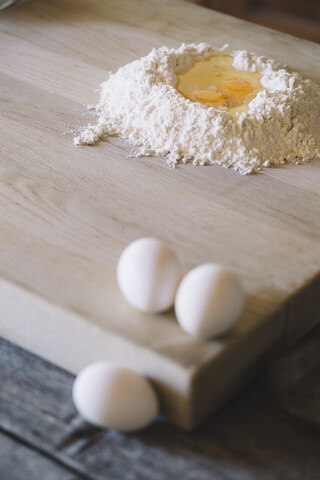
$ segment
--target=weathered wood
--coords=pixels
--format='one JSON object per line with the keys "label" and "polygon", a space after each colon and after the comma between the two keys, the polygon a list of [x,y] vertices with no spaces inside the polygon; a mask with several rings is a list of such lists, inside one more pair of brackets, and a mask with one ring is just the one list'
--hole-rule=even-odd
{"label": "weathered wood", "polygon": [[298,417],[311,423],[320,425],[320,385],[319,381],[320,377],[320,338],[310,338],[307,342],[303,342],[294,348],[294,351],[278,360],[271,369],[269,374],[273,389],[279,401],[283,404],[287,411]]}
{"label": "weathered wood", "polygon": [[[318,320],[319,311],[320,219],[320,161],[303,166],[289,166],[245,178],[219,167],[197,168],[187,164],[173,171],[164,166],[164,159],[127,159],[128,147],[113,139],[91,148],[74,148],[70,137],[62,135],[67,129],[92,120],[81,116],[84,103],[94,103],[97,98],[95,88],[107,77],[107,73],[161,45],[176,46],[183,42],[207,42],[219,46],[226,43],[275,58],[315,80],[320,81],[319,46],[179,1],[132,0],[34,0],[1,15],[0,40],[1,125],[0,130],[1,159],[0,166],[0,334],[75,372],[91,361],[105,359],[122,362],[150,377],[157,388],[164,414],[187,429],[194,427],[220,405],[255,372],[261,360],[267,360],[309,330]],[[121,297],[115,279],[116,262],[122,249],[134,238],[152,234],[165,239],[176,250],[186,270],[200,263],[218,261],[234,269],[243,281],[247,299],[244,315],[233,331],[217,341],[203,342],[193,340],[180,329],[172,312],[159,316],[146,316],[133,311]],[[295,312],[306,311],[304,319]]]}
{"label": "weathered wood", "polygon": [[59,465],[59,463],[49,458],[33,448],[20,441],[16,438],[0,432],[0,476],[1,480],[24,480],[28,479],[37,480],[78,480],[76,479],[90,480],[90,478],[80,472],[73,472],[64,465]]}
{"label": "weathered wood", "polygon": [[[318,429],[287,414],[277,403],[265,376],[253,384],[211,418],[208,423],[191,434],[159,421],[148,429],[137,434],[125,435],[112,431],[102,431],[88,425],[77,416],[71,401],[72,375],[1,339],[0,344],[0,480],[52,480],[68,480],[82,478],[89,480],[166,480],[171,479],[200,480],[320,480],[320,438]],[[311,341],[320,343],[320,328],[310,334]],[[24,465],[29,475],[24,474]],[[47,473],[41,478],[40,472]]]}

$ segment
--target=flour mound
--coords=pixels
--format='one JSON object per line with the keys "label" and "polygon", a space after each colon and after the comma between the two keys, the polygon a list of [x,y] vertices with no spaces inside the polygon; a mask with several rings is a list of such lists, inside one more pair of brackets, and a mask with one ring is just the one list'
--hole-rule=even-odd
{"label": "flour mound", "polygon": [[[194,165],[210,164],[233,168],[242,174],[248,174],[259,171],[264,167],[278,166],[287,162],[301,163],[315,157],[320,157],[320,87],[308,79],[302,79],[298,73],[290,73],[274,61],[245,51],[234,51],[226,45],[221,49],[216,49],[206,44],[183,44],[177,49],[162,48],[151,51],[149,55],[124,66],[102,83],[100,100],[95,108],[99,122],[95,125],[89,125],[81,131],[74,141],[78,145],[91,144],[108,135],[116,135],[140,147],[134,156],[166,156],[168,165],[173,166],[178,162],[192,161]],[[187,69],[194,62],[221,54],[233,56],[233,67],[240,70],[257,72],[262,75],[261,82],[264,88],[249,104],[248,112],[233,116],[228,112],[185,99],[175,88],[177,74]]]}

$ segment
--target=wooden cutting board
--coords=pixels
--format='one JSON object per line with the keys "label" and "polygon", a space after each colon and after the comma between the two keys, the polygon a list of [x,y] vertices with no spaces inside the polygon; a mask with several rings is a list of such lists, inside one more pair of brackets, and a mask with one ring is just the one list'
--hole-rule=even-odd
{"label": "wooden cutting board", "polygon": [[[177,46],[183,42],[207,42],[219,47],[226,43],[237,49],[245,49],[274,58],[316,81],[320,81],[320,46],[180,1],[135,0],[45,0],[28,2],[0,16],[0,71],[1,107],[0,150],[0,334],[74,373],[94,360],[106,359],[126,364],[151,378],[160,396],[163,414],[186,430],[194,428],[225,401],[269,360],[308,331],[320,318],[320,161],[303,166],[288,166],[245,177],[220,167],[194,167],[188,164],[171,171],[162,158],[127,159],[130,149],[117,139],[110,139],[92,147],[75,148],[66,131],[96,120],[85,113],[84,104],[96,103],[98,86],[112,71],[162,45]],[[216,341],[202,342],[192,339],[180,329],[172,312],[157,316],[146,315],[133,311],[122,298],[116,284],[115,272],[118,256],[128,243],[141,236],[163,237],[177,253],[186,271],[203,262],[220,262],[235,270],[243,281],[246,294],[246,309],[240,321],[230,333]]]}

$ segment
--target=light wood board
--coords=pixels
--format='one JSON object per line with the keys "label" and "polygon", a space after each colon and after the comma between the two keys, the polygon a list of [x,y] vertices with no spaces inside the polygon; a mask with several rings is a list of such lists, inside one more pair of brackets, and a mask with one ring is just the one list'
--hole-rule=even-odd
{"label": "light wood board", "polygon": [[[162,45],[177,46],[183,42],[207,42],[220,47],[225,43],[274,58],[320,83],[320,46],[192,5],[176,1],[137,0],[133,1],[45,0],[28,2],[1,15],[0,30],[0,203],[0,334],[74,373],[94,360],[108,359],[126,364],[151,378],[159,394],[164,415],[185,429],[194,428],[233,394],[268,360],[308,331],[320,318],[320,161],[303,166],[288,166],[245,177],[223,168],[182,166],[170,171],[162,158],[127,159],[130,149],[114,138],[92,147],[75,148],[67,130],[95,120],[84,115],[84,105],[97,102],[96,88],[112,71]],[[127,243],[141,236],[155,236],[165,239],[178,254],[185,271],[201,263],[213,261],[225,264],[238,273],[245,287],[246,305],[242,318],[229,334],[215,341],[203,342],[194,340],[180,329],[172,313],[152,317],[133,311],[122,298],[116,285],[115,270],[118,257]]]}

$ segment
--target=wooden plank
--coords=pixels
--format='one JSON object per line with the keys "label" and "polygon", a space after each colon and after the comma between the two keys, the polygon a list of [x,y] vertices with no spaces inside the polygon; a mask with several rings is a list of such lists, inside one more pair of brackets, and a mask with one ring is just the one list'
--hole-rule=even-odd
{"label": "wooden plank", "polygon": [[27,446],[13,437],[13,438],[0,432],[0,452],[1,456],[0,469],[0,477],[5,480],[21,480],[27,478],[34,480],[63,480],[73,480],[78,479],[89,480],[93,480],[93,477],[89,477],[79,472],[74,472],[43,455],[38,451]]}
{"label": "wooden plank", "polygon": [[[319,46],[293,38],[179,1],[128,1],[47,0],[31,2],[3,14],[0,29],[1,139],[0,190],[2,202],[0,208],[0,333],[63,367],[75,372],[91,361],[101,359],[121,361],[149,376],[157,388],[165,416],[185,428],[192,428],[205,418],[247,380],[260,365],[259,358],[266,360],[309,330],[317,320],[319,311],[320,219],[319,161],[298,167],[290,166],[247,178],[218,167],[195,168],[191,165],[182,166],[173,171],[164,166],[164,159],[126,159],[129,147],[114,138],[91,148],[74,148],[70,137],[63,134],[67,129],[92,120],[82,117],[83,103],[93,103],[96,97],[95,88],[113,70],[160,45],[176,46],[183,41],[206,41],[219,46],[227,42],[236,48],[245,48],[287,62],[290,67],[320,81],[320,65],[314,61],[319,53]],[[148,235],[164,238],[176,250],[186,271],[199,263],[218,261],[234,269],[242,279],[246,294],[246,307],[243,317],[231,333],[213,342],[197,342],[181,331],[173,314],[146,316],[133,311],[121,298],[115,279],[116,262],[123,248],[135,238]],[[305,308],[313,313],[304,321],[295,312]],[[219,369],[227,372],[222,383]]]}
{"label": "wooden plank", "polygon": [[[266,376],[253,384],[222,409],[201,428],[190,434],[160,421],[148,429],[134,435],[126,435],[111,431],[103,431],[89,426],[77,416],[71,401],[72,375],[5,341],[0,339],[0,431],[8,433],[15,443],[0,433],[0,473],[6,473],[14,460],[16,477],[1,475],[4,480],[25,480],[23,468],[29,469],[27,478],[57,480],[83,478],[93,480],[165,480],[173,478],[183,478],[187,480],[210,480],[214,478],[233,480],[266,480],[272,478],[286,480],[318,480],[320,468],[319,450],[320,440],[317,430],[286,413],[276,402]],[[310,337],[313,342],[320,341],[319,327]],[[47,469],[43,478],[37,473]],[[74,476],[68,476],[70,471],[74,471]],[[26,452],[21,444],[25,444]]]}

